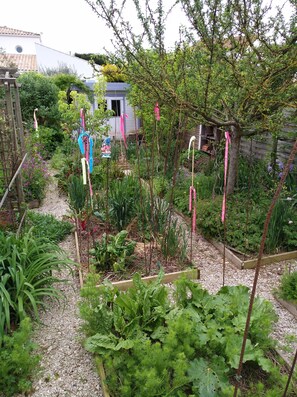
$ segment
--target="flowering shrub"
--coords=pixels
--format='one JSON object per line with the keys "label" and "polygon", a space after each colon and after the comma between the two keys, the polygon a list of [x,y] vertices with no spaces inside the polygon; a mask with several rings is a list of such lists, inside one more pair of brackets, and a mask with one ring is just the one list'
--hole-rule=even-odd
{"label": "flowering shrub", "polygon": [[23,188],[26,202],[34,200],[42,200],[45,196],[45,189],[47,184],[48,176],[48,172],[47,165],[41,154],[40,154],[38,145],[33,146],[35,147],[29,149],[27,157],[24,163],[22,168]]}

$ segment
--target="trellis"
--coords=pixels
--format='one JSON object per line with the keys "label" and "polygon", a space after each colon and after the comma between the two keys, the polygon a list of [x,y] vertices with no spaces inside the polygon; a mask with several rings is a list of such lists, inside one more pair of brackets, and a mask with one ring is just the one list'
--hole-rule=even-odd
{"label": "trellis", "polygon": [[10,68],[0,68],[0,160],[0,186],[1,190],[0,199],[0,225],[5,226],[12,226],[16,227],[24,212],[24,198],[21,175],[21,169],[26,157],[24,143],[24,137],[19,96],[19,86],[16,80],[16,69]]}

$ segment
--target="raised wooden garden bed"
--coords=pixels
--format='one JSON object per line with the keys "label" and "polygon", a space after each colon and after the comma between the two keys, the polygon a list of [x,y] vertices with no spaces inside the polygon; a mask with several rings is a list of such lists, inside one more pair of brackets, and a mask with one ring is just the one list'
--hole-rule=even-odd
{"label": "raised wooden garden bed", "polygon": [[[225,246],[225,257],[231,262],[239,269],[251,269],[256,267],[257,262],[257,258],[250,259],[244,260],[240,258],[240,256],[230,249]],[[291,260],[297,258],[297,251],[293,251],[289,252],[281,253],[262,257],[261,261],[261,265],[269,264],[286,260]],[[220,252],[222,255],[224,252],[224,246],[222,243],[214,241],[215,240],[210,240],[211,244],[213,244]]]}
{"label": "raised wooden garden bed", "polygon": [[297,319],[297,305],[292,302],[286,301],[280,298],[275,294],[274,296],[277,301],[284,307]]}

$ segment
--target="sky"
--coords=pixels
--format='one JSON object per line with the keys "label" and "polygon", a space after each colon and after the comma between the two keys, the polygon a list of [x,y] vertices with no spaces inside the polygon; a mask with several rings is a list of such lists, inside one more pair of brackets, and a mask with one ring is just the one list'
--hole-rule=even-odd
{"label": "sky", "polygon": [[[68,54],[81,53],[105,53],[104,48],[112,51],[112,45],[111,40],[113,36],[111,31],[107,28],[104,21],[96,15],[90,6],[85,0],[10,0],[7,6],[1,8],[0,17],[0,26],[5,26],[34,33],[41,33],[42,44],[53,49],[61,51]],[[175,31],[171,38],[178,37],[178,30],[177,25],[171,26],[171,30]]]}
{"label": "sky", "polygon": [[[41,33],[42,44],[53,49],[61,51],[68,54],[81,53],[105,53],[104,47],[112,52],[112,33],[106,26],[104,21],[95,14],[89,5],[85,0],[9,0],[9,6],[1,7],[0,18],[0,26],[5,26],[34,33]],[[178,38],[178,25],[185,22],[181,13],[177,11],[168,27],[168,45],[171,47]],[[173,0],[168,0],[168,3],[172,4]],[[129,14],[131,23],[132,23],[131,16]]]}

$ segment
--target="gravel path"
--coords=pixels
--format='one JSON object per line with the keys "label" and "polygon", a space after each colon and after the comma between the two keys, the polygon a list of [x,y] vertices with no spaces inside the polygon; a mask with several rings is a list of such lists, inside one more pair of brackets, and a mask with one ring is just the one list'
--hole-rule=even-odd
{"label": "gravel path", "polygon": [[[63,278],[67,278],[70,283],[61,285],[60,289],[64,292],[66,299],[58,305],[57,303],[50,302],[49,307],[41,316],[42,325],[35,327],[34,339],[40,348],[40,352],[42,356],[41,366],[42,370],[33,385],[34,391],[31,396],[36,397],[102,397],[103,395],[101,390],[100,381],[94,365],[92,355],[85,351],[81,343],[83,335],[80,332],[81,321],[79,317],[78,307],[79,293],[79,281],[76,274],[71,275],[67,273],[59,275]],[[67,214],[68,209],[68,205],[65,197],[59,195],[55,178],[51,177],[46,196],[40,208],[36,209],[37,212],[51,214],[60,219]],[[60,245],[71,259],[75,259],[75,244],[73,235],[69,235]]]}
{"label": "gravel path", "polygon": [[[66,296],[66,301],[60,305],[51,304],[49,309],[41,315],[43,324],[35,330],[35,340],[39,345],[43,356],[42,363],[43,370],[34,384],[33,397],[98,397],[103,396],[100,385],[100,381],[98,377],[93,363],[92,356],[85,351],[81,344],[82,336],[79,331],[80,321],[77,306],[79,298],[79,283],[77,275],[68,276],[70,283],[61,287]],[[272,302],[278,316],[278,320],[272,336],[280,342],[279,350],[290,364],[297,347],[297,320],[275,300],[272,294],[273,289],[279,284],[281,276],[288,266],[297,269],[297,261],[285,261],[262,267],[258,283],[257,293]],[[199,235],[194,235],[193,240],[193,262],[200,270],[200,282],[211,293],[216,293],[222,285],[222,269],[223,265],[222,256],[217,249]],[[46,197],[41,207],[35,211],[49,213],[60,219],[68,212],[68,204],[64,197],[59,195],[55,179],[51,178]],[[225,285],[236,285],[241,284],[252,287],[254,276],[254,269],[239,270],[232,264],[226,261]],[[60,245],[72,258],[75,253],[75,244],[72,234]],[[61,277],[66,277],[62,273]]]}

